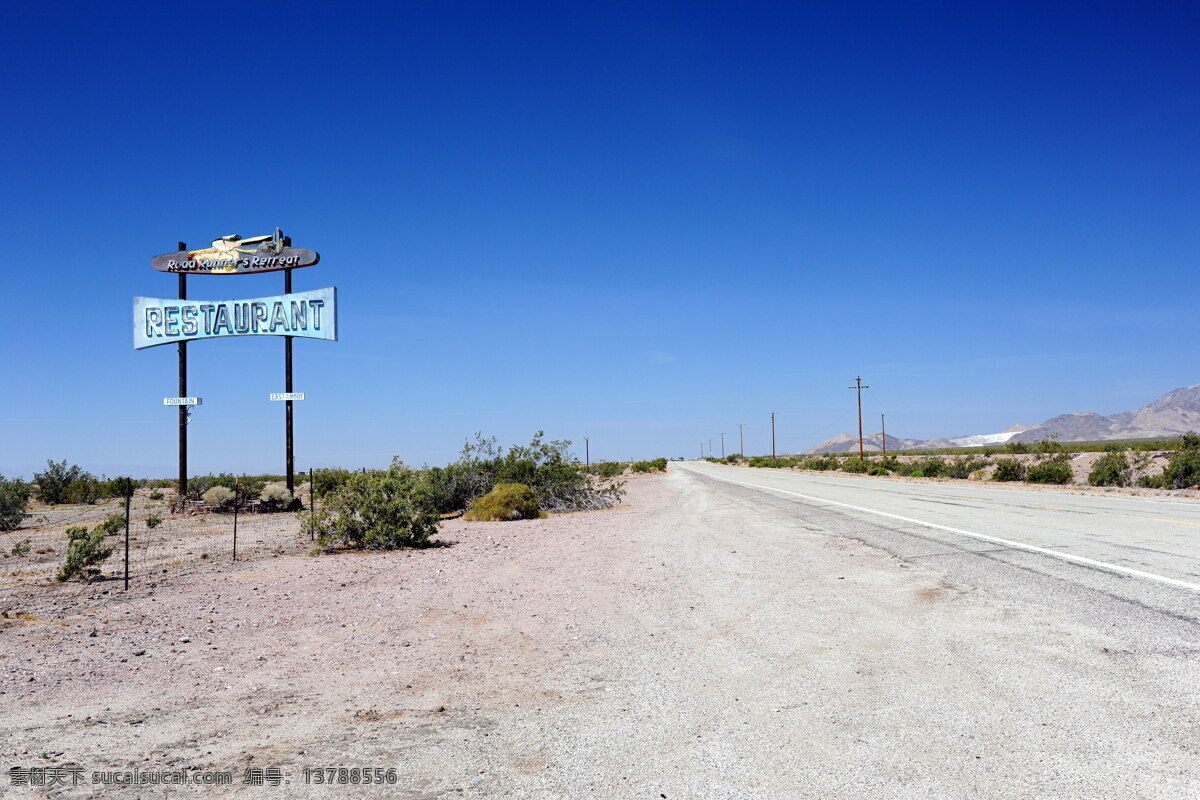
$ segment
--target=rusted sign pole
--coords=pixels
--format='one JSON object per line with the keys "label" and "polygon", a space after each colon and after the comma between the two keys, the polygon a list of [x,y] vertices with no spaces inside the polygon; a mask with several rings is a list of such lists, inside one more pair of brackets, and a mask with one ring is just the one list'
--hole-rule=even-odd
{"label": "rusted sign pole", "polygon": [[[179,418],[179,453],[178,500],[181,506],[186,497],[187,487],[188,457],[188,406],[180,405],[178,410]],[[178,345],[179,374],[178,379],[178,397],[187,397],[187,341],[180,341]],[[180,300],[187,300],[187,275],[180,272],[177,277],[178,283],[178,295]],[[187,247],[184,242],[178,242],[178,251],[186,251]]]}

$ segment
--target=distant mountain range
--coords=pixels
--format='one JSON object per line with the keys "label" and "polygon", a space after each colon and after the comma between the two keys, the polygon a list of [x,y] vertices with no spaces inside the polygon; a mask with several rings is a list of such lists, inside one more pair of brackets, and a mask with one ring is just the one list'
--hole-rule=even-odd
{"label": "distant mountain range", "polygon": [[[1036,426],[1014,425],[998,433],[920,440],[887,436],[887,450],[926,449],[991,445],[1009,442],[1033,442],[1055,436],[1062,442],[1095,441],[1175,436],[1191,431],[1200,431],[1200,384],[1189,387],[1177,389],[1136,410],[1106,416],[1091,412],[1079,412],[1056,416]],[[850,433],[841,433],[805,451],[809,453],[849,452],[858,449],[858,437]],[[880,452],[882,443],[880,432],[864,436],[864,450]]]}

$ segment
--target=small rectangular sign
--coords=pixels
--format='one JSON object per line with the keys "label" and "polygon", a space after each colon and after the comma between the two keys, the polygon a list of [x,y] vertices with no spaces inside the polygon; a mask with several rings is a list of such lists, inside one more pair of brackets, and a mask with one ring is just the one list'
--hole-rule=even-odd
{"label": "small rectangular sign", "polygon": [[290,393],[270,393],[270,401],[297,401],[305,399],[305,393],[301,392],[294,392]]}
{"label": "small rectangular sign", "polygon": [[169,406],[197,406],[202,404],[202,398],[198,397],[168,397],[163,399],[164,405]]}
{"label": "small rectangular sign", "polygon": [[134,297],[134,348],[140,349],[191,340],[231,336],[256,335],[289,336],[337,341],[336,287],[328,287],[311,291],[251,299],[206,301]]}

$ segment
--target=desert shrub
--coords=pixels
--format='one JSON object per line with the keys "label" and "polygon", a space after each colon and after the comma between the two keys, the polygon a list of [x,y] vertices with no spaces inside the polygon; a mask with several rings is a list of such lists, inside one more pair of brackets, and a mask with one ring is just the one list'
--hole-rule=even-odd
{"label": "desert shrub", "polygon": [[742,458],[742,453],[734,453],[727,456],[724,460],[727,464],[736,464],[740,462]]}
{"label": "desert shrub", "polygon": [[846,459],[842,464],[842,471],[850,473],[863,474],[867,473],[870,468],[870,464],[867,460],[856,457],[852,457]]}
{"label": "desert shrub", "polygon": [[14,530],[21,524],[31,495],[31,486],[20,479],[6,479],[0,474],[0,531],[9,531]]}
{"label": "desert shrub", "polygon": [[872,463],[867,471],[867,474],[873,476],[887,476],[890,474],[888,468],[881,463]]}
{"label": "desert shrub", "polygon": [[17,557],[23,557],[28,556],[31,551],[31,540],[27,538],[16,542],[11,549],[11,555]]}
{"label": "desert shrub", "polygon": [[234,489],[221,485],[214,485],[204,492],[202,499],[208,508],[215,511],[221,511],[230,505],[235,500],[235,493]]}
{"label": "desert shrub", "polygon": [[148,496],[150,500],[159,501],[163,500],[164,496],[163,492],[156,489],[150,492]]}
{"label": "desert shrub", "polygon": [[748,461],[750,467],[769,468],[788,468],[796,466],[801,462],[798,459],[784,456],[772,457],[753,457]]}
{"label": "desert shrub", "polygon": [[1016,459],[1000,458],[995,461],[995,468],[992,475],[992,480],[1006,482],[1019,481],[1024,479],[1026,472],[1026,466]]}
{"label": "desert shrub", "polygon": [[1170,455],[1167,465],[1162,472],[1161,480],[1165,488],[1179,489],[1195,487],[1200,484],[1200,436],[1190,432],[1180,437],[1179,449]]}
{"label": "desert shrub", "polygon": [[[499,446],[494,437],[485,438],[480,434],[465,445],[458,461],[444,468],[432,468],[424,471],[428,502],[438,511],[446,512],[464,509],[476,498],[489,492],[499,483],[522,483],[532,488],[542,509],[557,511],[608,508],[617,503],[623,495],[622,485],[610,479],[620,472],[611,474],[605,463],[598,466],[599,480],[571,453],[569,441],[545,441],[543,432],[538,431],[528,445],[515,445],[505,449]],[[393,468],[404,468],[401,462],[393,460]]]}
{"label": "desert shrub", "polygon": [[1038,441],[1034,445],[1033,450],[1036,454],[1044,456],[1065,455],[1067,451],[1065,445],[1058,440],[1057,434],[1054,434]]}
{"label": "desert shrub", "polygon": [[68,465],[65,459],[60,462],[47,461],[47,468],[45,472],[34,474],[38,497],[44,504],[55,505],[66,502],[66,492],[69,485],[84,474],[83,470],[76,465]]}
{"label": "desert shrub", "polygon": [[1026,454],[1030,452],[1030,448],[1028,444],[1023,442],[1007,442],[1003,448],[1003,452],[1007,454]]}
{"label": "desert shrub", "polygon": [[146,518],[145,523],[147,529],[152,530],[162,523],[164,521],[159,515],[151,514]]}
{"label": "desert shrub", "polygon": [[597,465],[597,469],[598,475],[602,478],[613,478],[621,475],[624,471],[624,464],[617,462],[603,462]]}
{"label": "desert shrub", "polygon": [[101,531],[103,536],[111,536],[123,531],[125,524],[125,515],[122,513],[117,513],[108,516],[105,520],[96,526],[95,530]]}
{"label": "desert shrub", "polygon": [[1152,488],[1163,489],[1170,488],[1165,475],[1160,473],[1153,475],[1142,475],[1136,481],[1137,486],[1143,488]]}
{"label": "desert shrub", "polygon": [[171,479],[149,479],[144,481],[144,485],[152,489],[170,489],[174,490],[176,487],[176,481]]}
{"label": "desert shrub", "polygon": [[292,507],[294,500],[292,494],[285,485],[278,483],[268,483],[262,490],[260,494],[260,499],[266,507],[278,510],[286,510]]}
{"label": "desert shrub", "polygon": [[[948,472],[949,466],[942,458],[931,456],[912,463],[912,477],[926,477],[933,478],[945,476]],[[918,472],[922,473],[919,475],[915,474]]]}
{"label": "desert shrub", "polygon": [[392,549],[424,545],[437,529],[439,515],[430,508],[431,504],[422,476],[407,468],[394,467],[388,470],[365,473],[352,473],[342,485],[327,495],[320,510],[302,515],[302,528],[315,536],[322,550],[337,544],[360,549]]}
{"label": "desert shrub", "polygon": [[313,492],[315,497],[322,498],[344,485],[351,475],[349,470],[333,467],[335,468],[323,468],[314,470],[312,477]]}
{"label": "desert shrub", "polygon": [[632,466],[632,472],[637,473],[641,473],[662,472],[666,470],[667,462],[666,457],[652,460],[635,462]]}
{"label": "desert shrub", "polygon": [[194,501],[203,499],[203,495],[214,485],[213,476],[208,475],[206,476],[193,476],[188,479],[186,491],[184,495],[184,499]]}
{"label": "desert shrub", "polygon": [[465,519],[473,521],[506,521],[524,519],[536,519],[541,516],[536,496],[532,489],[526,485],[513,483],[502,483],[496,485],[491,492],[475,500],[464,516]]}
{"label": "desert shrub", "polygon": [[948,464],[945,473],[947,477],[959,479],[968,479],[972,473],[989,466],[991,462],[988,458],[963,456],[955,459]]}
{"label": "desert shrub", "polygon": [[66,561],[54,577],[61,582],[76,577],[90,579],[100,572],[98,565],[112,555],[113,549],[103,547],[104,531],[102,526],[98,526],[91,532],[84,526],[69,527],[66,532],[68,539]]}
{"label": "desert shrub", "polygon": [[63,494],[64,502],[74,504],[93,504],[104,497],[104,484],[89,473],[84,472],[83,474],[68,484]]}
{"label": "desert shrub", "polygon": [[1095,486],[1128,486],[1131,481],[1131,467],[1127,454],[1122,450],[1114,450],[1105,453],[1096,461],[1088,476],[1088,484]]}
{"label": "desert shrub", "polygon": [[1069,484],[1072,480],[1072,470],[1070,464],[1063,460],[1052,459],[1035,464],[1028,469],[1025,476],[1026,481],[1032,483],[1055,484]]}

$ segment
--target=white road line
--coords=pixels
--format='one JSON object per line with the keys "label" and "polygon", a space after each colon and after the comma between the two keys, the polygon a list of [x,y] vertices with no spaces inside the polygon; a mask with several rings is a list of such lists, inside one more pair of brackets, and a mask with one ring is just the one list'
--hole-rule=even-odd
{"label": "white road line", "polygon": [[729,483],[781,493],[809,500],[838,506],[973,538],[1045,555],[1114,572],[1147,579],[1190,590],[1200,592],[1200,584],[1194,583],[1108,563],[1002,538],[973,532],[841,502],[826,499],[774,487],[734,480],[702,470],[692,470],[700,474]]}

